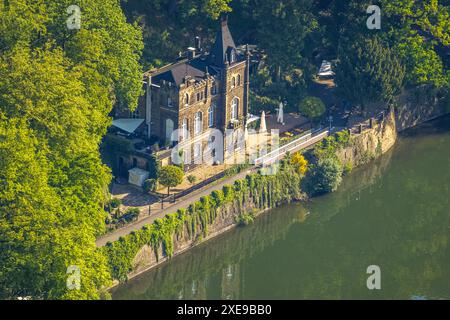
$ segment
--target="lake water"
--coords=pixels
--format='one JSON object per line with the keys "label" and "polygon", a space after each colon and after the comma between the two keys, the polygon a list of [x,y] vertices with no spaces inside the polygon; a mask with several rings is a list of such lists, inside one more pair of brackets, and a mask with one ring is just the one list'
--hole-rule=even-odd
{"label": "lake water", "polygon": [[[261,216],[252,225],[230,231],[187,252],[115,289],[112,299],[450,299],[450,116],[402,133],[395,147],[381,158],[355,170],[345,178],[337,192],[313,200],[307,204],[294,204],[283,206]],[[381,290],[368,290],[366,283],[368,277],[367,268],[371,265],[379,266],[381,273]]]}

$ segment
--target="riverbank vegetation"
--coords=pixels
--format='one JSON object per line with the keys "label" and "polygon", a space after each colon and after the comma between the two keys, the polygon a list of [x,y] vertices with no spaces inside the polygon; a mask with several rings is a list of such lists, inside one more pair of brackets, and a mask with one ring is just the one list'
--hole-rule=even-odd
{"label": "riverbank vegetation", "polygon": [[[98,146],[111,122],[109,115],[114,103],[131,108],[135,107],[141,91],[141,68],[139,61],[143,45],[141,31],[134,25],[128,23],[117,0],[98,1],[90,0],[83,1],[80,30],[69,30],[65,21],[70,17],[66,10],[74,2],[70,1],[15,0],[0,2],[0,251],[0,299],[15,299],[22,296],[31,299],[98,299],[102,288],[110,285],[110,277],[105,257],[96,249],[95,238],[105,230],[107,187],[111,178],[109,169],[101,162]],[[82,278],[80,290],[71,290],[66,286],[68,266],[75,266],[69,270],[79,270]]]}
{"label": "riverbank vegetation", "polygon": [[280,165],[279,170],[276,175],[262,175],[258,173],[249,174],[245,179],[238,180],[232,185],[224,186],[222,190],[213,191],[209,196],[202,197],[200,201],[191,204],[186,210],[182,209],[161,219],[158,219],[152,224],[121,238],[117,241],[108,244],[102,249],[106,256],[112,277],[120,281],[125,281],[133,266],[133,261],[138,252],[146,245],[150,246],[158,258],[165,256],[170,257],[174,254],[174,240],[186,238],[190,241],[197,242],[208,236],[210,228],[214,225],[221,216],[226,215],[228,211],[233,211],[234,222],[245,224],[251,223],[256,214],[266,209],[273,208],[281,204],[304,198],[300,185],[302,177],[294,166],[290,165],[289,160],[284,160]]}

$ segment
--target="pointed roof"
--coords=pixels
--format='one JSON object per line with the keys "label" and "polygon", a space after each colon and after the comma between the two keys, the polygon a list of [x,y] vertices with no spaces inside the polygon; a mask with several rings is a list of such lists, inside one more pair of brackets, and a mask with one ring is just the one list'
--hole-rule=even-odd
{"label": "pointed roof", "polygon": [[222,15],[220,23],[220,28],[217,33],[216,40],[211,53],[211,62],[217,66],[223,66],[225,60],[228,52],[232,48],[236,49],[236,47],[228,26],[228,19],[227,15]]}

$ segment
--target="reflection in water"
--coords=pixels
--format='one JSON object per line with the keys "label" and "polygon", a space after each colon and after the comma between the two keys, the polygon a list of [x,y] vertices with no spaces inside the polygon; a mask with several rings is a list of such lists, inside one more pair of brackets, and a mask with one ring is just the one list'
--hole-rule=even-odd
{"label": "reflection in water", "polygon": [[[140,276],[117,288],[113,294],[114,299],[303,299],[321,298],[374,299],[380,298],[409,299],[450,298],[450,250],[448,245],[450,228],[450,132],[450,117],[404,134],[395,149],[376,161],[355,171],[346,178],[337,192],[318,198],[307,204],[294,204],[282,207],[262,216],[251,226],[235,229],[184,254],[176,257],[171,261]],[[369,291],[366,286],[366,268],[371,264],[379,265],[382,273],[381,290]]]}

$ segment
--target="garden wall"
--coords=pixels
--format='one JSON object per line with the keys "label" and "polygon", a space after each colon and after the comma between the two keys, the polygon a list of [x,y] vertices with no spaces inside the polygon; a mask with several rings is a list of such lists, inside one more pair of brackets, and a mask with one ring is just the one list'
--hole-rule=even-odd
{"label": "garden wall", "polygon": [[348,143],[348,145],[336,151],[338,157],[344,165],[344,167],[356,167],[368,162],[390,150],[395,143],[397,138],[397,132],[395,115],[392,110],[385,113],[384,117],[382,119],[378,118],[372,120],[372,125],[366,123],[362,125],[362,129],[361,132],[359,126],[353,129]]}

